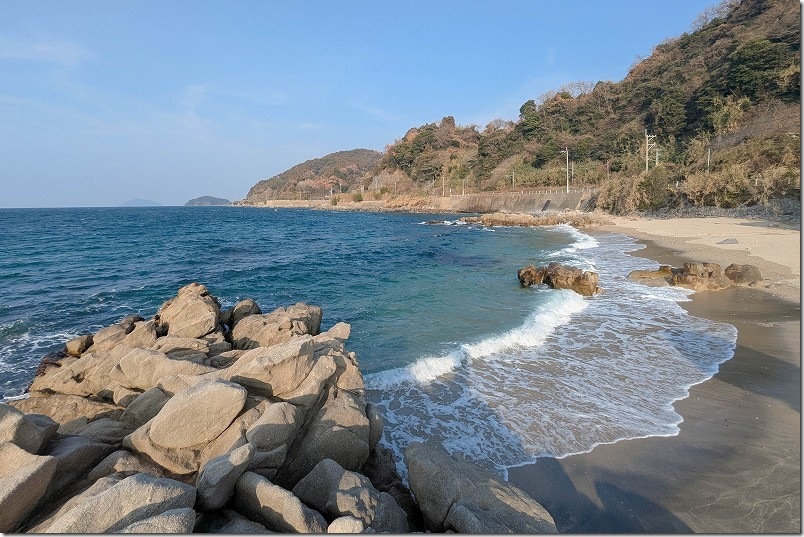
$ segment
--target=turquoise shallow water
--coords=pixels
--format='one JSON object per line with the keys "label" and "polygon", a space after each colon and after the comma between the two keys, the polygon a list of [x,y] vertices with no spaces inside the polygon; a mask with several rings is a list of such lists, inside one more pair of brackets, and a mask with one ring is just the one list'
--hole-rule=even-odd
{"label": "turquoise shallow water", "polygon": [[[202,282],[226,307],[247,296],[255,299],[265,311],[302,300],[323,307],[323,329],[343,320],[353,325],[348,347],[358,354],[372,400],[384,410],[388,427],[383,441],[398,453],[411,441],[432,437],[498,470],[546,454],[561,455],[590,449],[598,443],[638,436],[675,434],[679,419],[671,402],[685,395],[688,387],[711,376],[732,353],[736,334],[732,326],[691,317],[677,304],[688,298],[684,290],[644,288],[623,278],[633,268],[654,268],[656,264],[627,254],[639,247],[621,235],[586,235],[566,226],[532,229],[456,225],[451,216],[205,207],[149,208],[23,209],[0,210],[0,397],[21,396],[43,354],[60,348],[69,337],[99,329],[133,312],[149,317],[181,286],[192,281]],[[520,288],[515,270],[529,263],[545,263],[556,260],[599,271],[605,294],[585,300],[570,292]],[[444,221],[438,225],[423,225],[433,219]]]}

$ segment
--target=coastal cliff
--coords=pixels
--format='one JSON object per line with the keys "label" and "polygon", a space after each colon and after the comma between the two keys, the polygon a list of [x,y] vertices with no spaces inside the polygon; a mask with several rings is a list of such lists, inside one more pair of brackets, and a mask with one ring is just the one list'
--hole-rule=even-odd
{"label": "coastal cliff", "polygon": [[[554,532],[556,526],[544,508],[522,491],[481,468],[449,455],[439,444],[413,444],[405,453],[411,490],[401,481],[390,453],[378,443],[383,431],[383,416],[365,399],[365,388],[357,356],[344,347],[351,328],[344,322],[320,333],[322,308],[301,303],[265,313],[249,298],[224,311],[203,284],[185,285],[149,321],[135,314],[101,330],[69,340],[61,352],[45,357],[29,389],[29,397],[0,405],[0,531],[47,533],[147,532],[152,533],[368,532],[449,531],[474,532]],[[440,479],[431,480],[435,468]]]}

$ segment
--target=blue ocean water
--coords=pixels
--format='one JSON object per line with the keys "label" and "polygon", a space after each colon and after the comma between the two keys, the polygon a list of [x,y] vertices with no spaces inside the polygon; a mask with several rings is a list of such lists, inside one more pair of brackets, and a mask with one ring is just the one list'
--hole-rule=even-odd
{"label": "blue ocean water", "polygon": [[[692,386],[712,376],[732,354],[737,332],[732,326],[689,316],[678,304],[689,299],[687,290],[647,287],[627,281],[624,275],[636,268],[656,268],[658,264],[627,254],[641,248],[631,238],[614,234],[585,234],[565,225],[542,228],[492,228],[458,224],[452,215],[385,214],[235,207],[156,207],[152,208],[0,209],[0,398],[22,396],[43,354],[57,350],[72,336],[95,331],[134,312],[148,318],[186,282],[203,282],[225,307],[250,296],[266,311],[303,300],[324,308],[323,330],[343,320],[353,326],[348,348],[357,353],[369,390],[369,398],[383,410],[387,424],[384,442],[399,455],[410,442],[432,437],[499,472],[545,454],[561,456],[625,438],[676,434],[680,418],[671,405]],[[515,272],[525,264],[562,261],[599,272],[604,294],[584,299],[572,292],[520,287]]]}

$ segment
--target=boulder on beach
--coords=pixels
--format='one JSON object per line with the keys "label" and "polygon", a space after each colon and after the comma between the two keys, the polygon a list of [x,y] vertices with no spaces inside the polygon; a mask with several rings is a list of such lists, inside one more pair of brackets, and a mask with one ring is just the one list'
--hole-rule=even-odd
{"label": "boulder on beach", "polygon": [[556,262],[552,262],[545,267],[537,267],[533,265],[526,266],[518,271],[517,275],[520,282],[523,287],[540,284],[545,284],[554,289],[569,289],[584,296],[593,296],[602,292],[598,286],[599,280],[598,273],[564,265]]}
{"label": "boulder on beach", "polygon": [[410,486],[423,513],[427,528],[434,532],[452,531],[458,533],[556,533],[556,527],[550,514],[537,502],[516,486],[502,480],[487,470],[455,455],[451,455],[440,445],[432,443],[413,443],[405,450],[405,462],[408,467]]}
{"label": "boulder on beach", "polygon": [[686,262],[678,269],[665,264],[656,270],[635,270],[629,273],[627,279],[649,285],[672,285],[692,289],[697,291],[725,289],[737,285],[752,285],[763,280],[759,270],[755,265],[748,265],[730,264],[724,271],[718,263],[698,262]]}
{"label": "boulder on beach", "polygon": [[259,347],[265,347],[286,342],[295,336],[310,335],[315,335],[319,334],[322,315],[321,308],[300,303],[286,308],[279,308],[267,314],[253,314],[244,317],[237,322],[232,331],[232,338],[235,349],[253,349]]}

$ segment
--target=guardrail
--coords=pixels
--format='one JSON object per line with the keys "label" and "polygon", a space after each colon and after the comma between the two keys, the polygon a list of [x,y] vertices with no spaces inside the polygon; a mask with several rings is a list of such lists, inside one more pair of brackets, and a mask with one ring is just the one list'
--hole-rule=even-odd
{"label": "guardrail", "polygon": [[472,196],[491,196],[514,195],[541,195],[546,194],[589,193],[593,193],[597,191],[597,187],[584,187],[580,188],[571,188],[568,193],[566,188],[559,188],[540,190],[514,191],[504,191],[478,192],[466,194],[451,194],[450,198],[466,198]]}

